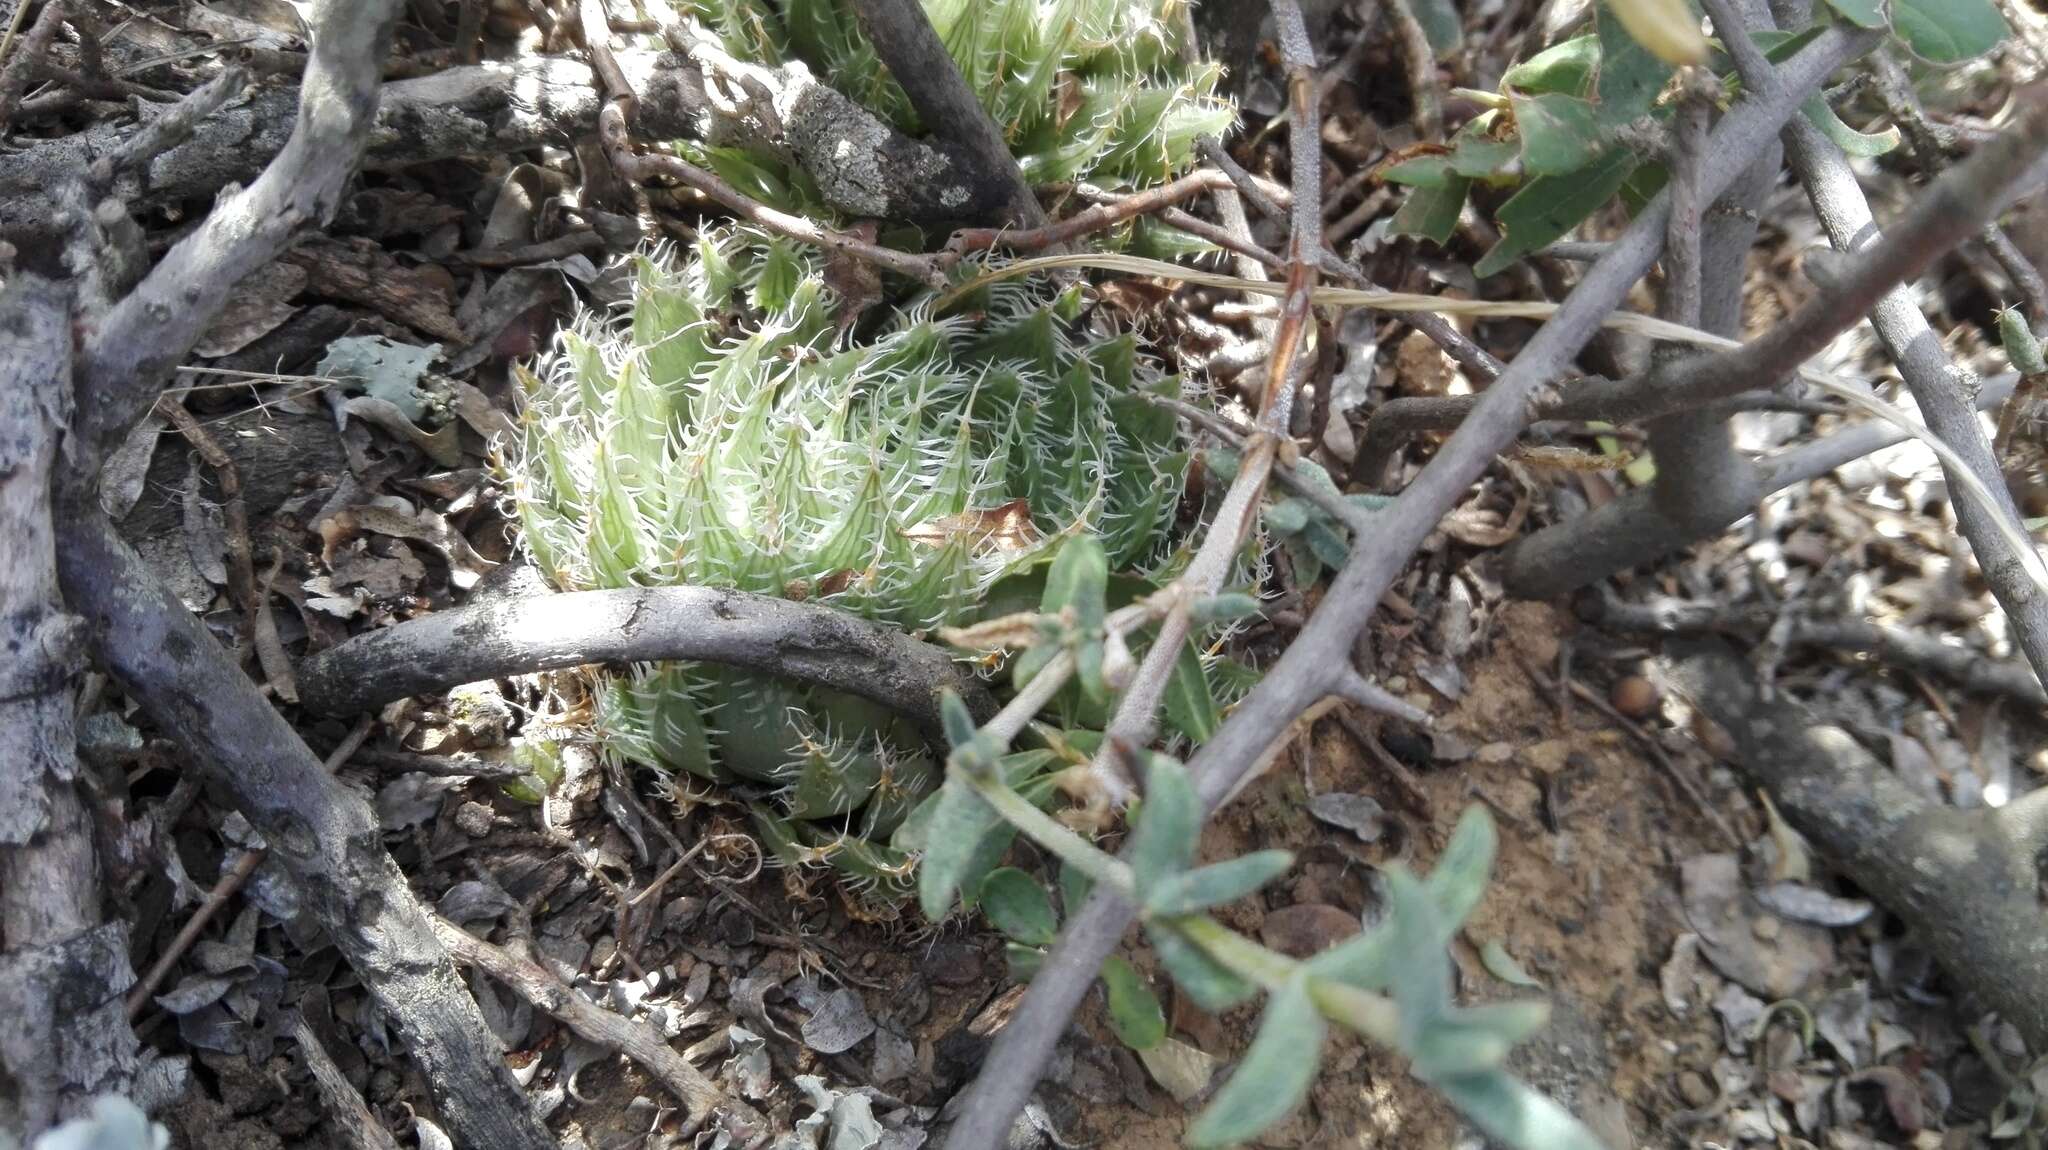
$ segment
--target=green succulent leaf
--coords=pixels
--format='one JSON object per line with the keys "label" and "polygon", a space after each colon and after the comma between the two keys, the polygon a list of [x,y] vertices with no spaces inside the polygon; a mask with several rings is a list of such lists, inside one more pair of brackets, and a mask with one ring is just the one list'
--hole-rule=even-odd
{"label": "green succulent leaf", "polygon": [[1101,977],[1107,993],[1109,1023],[1120,1042],[1134,1050],[1145,1050],[1157,1045],[1165,1037],[1166,1025],[1163,1009],[1148,980],[1121,956],[1111,956],[1103,965]]}
{"label": "green succulent leaf", "polygon": [[1106,554],[1100,542],[1090,536],[1076,535],[1063,543],[1048,574],[1040,611],[1056,615],[1070,606],[1075,613],[1078,626],[1084,631],[1094,631],[1102,626],[1106,610],[1106,596],[1108,584],[1108,566]]}
{"label": "green succulent leaf", "polygon": [[1071,916],[1078,912],[1087,899],[1093,887],[1093,880],[1077,866],[1062,862],[1059,869],[1058,881],[1062,905],[1067,915]]}
{"label": "green succulent leaf", "polygon": [[1992,0],[1890,0],[1892,8],[1892,27],[1897,37],[1917,55],[1935,64],[1955,64],[1987,54],[2010,34],[2010,30]]}
{"label": "green succulent leaf", "polygon": [[1289,1114],[1304,1099],[1318,1069],[1327,1028],[1311,997],[1307,976],[1295,977],[1270,1000],[1253,1041],[1235,1072],[1188,1131],[1188,1145],[1200,1148],[1228,1146],[1251,1140]]}
{"label": "green succulent leaf", "polygon": [[2048,373],[2048,358],[2044,358],[2042,343],[2032,332],[2024,315],[2018,308],[2007,308],[1998,313],[1997,322],[2002,347],[2015,370],[2025,375],[2036,375]]}
{"label": "green succulent leaf", "polygon": [[1306,528],[1312,512],[1312,506],[1299,497],[1290,497],[1273,502],[1265,511],[1264,522],[1268,529],[1279,534],[1295,534]]}
{"label": "green succulent leaf", "polygon": [[1281,876],[1291,867],[1294,857],[1290,851],[1274,849],[1255,852],[1169,877],[1152,887],[1144,897],[1144,908],[1150,914],[1173,917],[1201,912],[1213,907],[1235,901],[1255,891]]}
{"label": "green succulent leaf", "polygon": [[1392,966],[1398,954],[1398,933],[1389,925],[1383,924],[1324,950],[1307,960],[1306,967],[1315,977],[1329,979],[1367,991],[1378,991],[1388,986],[1392,977]]}
{"label": "green succulent leaf", "polygon": [[1143,800],[1133,829],[1130,859],[1140,897],[1169,877],[1185,872],[1194,861],[1199,844],[1203,808],[1183,765],[1171,756],[1151,752]]}
{"label": "green succulent leaf", "polygon": [[1199,744],[1210,739],[1221,722],[1221,715],[1202,659],[1191,641],[1185,641],[1168,677],[1163,702],[1166,721],[1169,726]]}
{"label": "green succulent leaf", "polygon": [[1171,924],[1149,923],[1146,927],[1147,937],[1160,964],[1178,987],[1200,1008],[1211,1013],[1219,1013],[1253,998],[1259,990],[1256,986],[1219,964],[1197,945],[1184,937]]}
{"label": "green succulent leaf", "polygon": [[1029,947],[1042,947],[1050,944],[1057,933],[1058,920],[1045,889],[1027,873],[1012,867],[1003,867],[989,873],[978,889],[977,900],[990,921],[1009,939]]}
{"label": "green succulent leaf", "polygon": [[1457,48],[1462,41],[1463,21],[1453,0],[1410,0],[1417,21],[1423,28],[1425,36],[1434,52],[1440,57]]}

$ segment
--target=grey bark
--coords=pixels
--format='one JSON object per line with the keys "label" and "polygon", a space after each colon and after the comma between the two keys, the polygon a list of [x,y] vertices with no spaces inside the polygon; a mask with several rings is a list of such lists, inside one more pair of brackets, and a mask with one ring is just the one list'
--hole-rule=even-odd
{"label": "grey bark", "polygon": [[478,680],[595,664],[625,664],[683,659],[717,662],[858,695],[913,718],[930,733],[939,732],[938,691],[948,687],[986,705],[986,692],[940,648],[827,607],[721,589],[672,587],[542,594],[505,601],[478,602],[359,635],[301,662],[296,673],[303,702],[317,711],[343,715]]}
{"label": "grey bark", "polygon": [[65,611],[58,589],[49,485],[69,419],[70,295],[55,284],[23,274],[0,295],[0,1018],[0,1129],[28,1141],[58,1121],[81,1114],[98,1092],[128,1090],[140,1065],[137,1041],[114,1004],[132,981],[123,930],[101,922],[98,865],[76,746],[75,690],[86,652],[83,622]]}
{"label": "grey bark", "polygon": [[2045,844],[2043,801],[2034,795],[2002,809],[1965,811],[1929,803],[1838,728],[1782,696],[1767,702],[1760,697],[1752,669],[1717,640],[1673,642],[1677,682],[1698,708],[1731,736],[1738,750],[1737,765],[1768,791],[1783,814],[1867,892],[1902,918],[1952,977],[2021,1031],[2031,1049],[2048,1049],[2048,981],[2031,975],[2048,967],[2048,917],[2041,912],[2039,854]]}
{"label": "grey bark", "polygon": [[89,499],[59,505],[68,527],[58,538],[58,572],[67,600],[86,618],[110,673],[189,757],[190,766],[205,784],[232,798],[291,877],[313,922],[322,926],[396,1031],[434,1094],[443,1124],[463,1147],[552,1150],[553,1141],[528,1108],[476,1004],[461,984],[424,911],[383,846],[380,827],[364,796],[334,779],[199,621],[163,590]]}

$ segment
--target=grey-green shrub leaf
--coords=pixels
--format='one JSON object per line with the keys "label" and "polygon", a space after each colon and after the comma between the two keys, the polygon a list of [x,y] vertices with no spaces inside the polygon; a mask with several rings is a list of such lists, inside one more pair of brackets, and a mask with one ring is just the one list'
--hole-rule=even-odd
{"label": "grey-green shrub leaf", "polygon": [[1147,936],[1160,963],[1172,980],[1200,1008],[1211,1013],[1219,1013],[1250,999],[1257,993],[1257,987],[1219,964],[1198,946],[1185,938],[1169,925],[1154,923],[1146,926]]}
{"label": "grey-green shrub leaf", "polygon": [[1167,878],[1185,871],[1193,863],[1199,843],[1202,808],[1183,765],[1171,756],[1151,753],[1144,796],[1132,834],[1131,863],[1140,896]]}
{"label": "grey-green shrub leaf", "polygon": [[1886,26],[1883,0],[1827,0],[1829,7],[1842,17],[1858,27],[1869,29],[1880,29]]}
{"label": "grey-green shrub leaf", "polygon": [[1560,1105],[1501,1070],[1483,1073],[1449,1077],[1432,1083],[1462,1114],[1484,1133],[1517,1150],[1605,1150],[1604,1143]]}
{"label": "grey-green shrub leaf", "polygon": [[1208,741],[1221,721],[1221,716],[1202,661],[1191,641],[1185,641],[1169,675],[1163,701],[1166,720],[1170,726],[1199,744]]}
{"label": "grey-green shrub leaf", "polygon": [[999,814],[958,778],[948,778],[943,785],[923,831],[924,853],[918,868],[919,903],[926,917],[936,923],[949,912],[982,842],[1002,821]]}
{"label": "grey-green shrub leaf", "polygon": [[1153,914],[1171,917],[1195,913],[1244,897],[1285,873],[1294,861],[1292,852],[1275,849],[1255,852],[1169,877],[1153,886],[1144,896],[1145,909]]}
{"label": "grey-green shrub leaf", "polygon": [[1104,964],[1101,977],[1107,992],[1109,1022],[1119,1040],[1134,1050],[1148,1049],[1164,1038],[1166,1031],[1164,1011],[1145,977],[1120,956],[1111,956]]}
{"label": "grey-green shrub leaf", "polygon": [[1071,916],[1078,912],[1092,890],[1093,880],[1079,868],[1070,863],[1062,862],[1059,868],[1058,880],[1062,904],[1067,915]]}
{"label": "grey-green shrub leaf", "polygon": [[1281,534],[1293,534],[1304,529],[1310,518],[1311,508],[1305,501],[1297,497],[1288,497],[1271,504],[1265,511],[1264,522],[1268,529]]}
{"label": "grey-green shrub leaf", "polygon": [[1541,987],[1541,983],[1529,974],[1498,939],[1489,939],[1480,949],[1481,964],[1495,977],[1512,985],[1534,988]]}
{"label": "grey-green shrub leaf", "polygon": [[1515,1045],[1542,1027],[1550,1017],[1547,1004],[1538,1000],[1495,1003],[1447,1012],[1421,1027],[1407,1050],[1413,1073],[1427,1081],[1498,1068]]}
{"label": "grey-green shrub leaf", "polygon": [[1447,931],[1455,931],[1476,907],[1484,892],[1497,848],[1497,832],[1491,817],[1483,807],[1475,804],[1464,811],[1452,836],[1424,884],[1437,907]]}
{"label": "grey-green shrub leaf", "polygon": [[1187,1132],[1187,1144],[1196,1147],[1222,1147],[1248,1141],[1288,1115],[1305,1096],[1319,1066],[1326,1025],[1311,999],[1306,976],[1297,976],[1271,998],[1253,1042],[1239,1066]]}
{"label": "grey-green shrub leaf", "polygon": [[2003,17],[1990,0],[1892,0],[1892,30],[1917,55],[1935,64],[1953,64],[1985,55],[2011,32]]}
{"label": "grey-green shrub leaf", "polygon": [[940,704],[942,722],[949,744],[955,748],[962,747],[974,739],[979,727],[965,703],[956,691],[948,688],[941,691]]}
{"label": "grey-green shrub leaf", "polygon": [[1453,177],[1437,188],[1418,187],[1411,190],[1389,225],[1390,234],[1410,236],[1427,239],[1441,246],[1448,243],[1454,233],[1469,190],[1470,180]]}
{"label": "grey-green shrub leaf", "polygon": [[1386,182],[1403,186],[1442,189],[1455,177],[1452,155],[1442,153],[1427,153],[1402,160],[1383,169],[1379,176]]}
{"label": "grey-green shrub leaf", "polygon": [[980,884],[977,900],[990,921],[1008,938],[1026,946],[1036,947],[1051,944],[1057,932],[1058,920],[1046,891],[1029,874],[1012,867],[1003,867],[991,872]]}
{"label": "grey-green shrub leaf", "polygon": [[1396,933],[1388,924],[1383,924],[1325,950],[1309,959],[1305,966],[1315,977],[1331,979],[1364,990],[1381,990],[1390,983],[1392,963],[1396,955]]}
{"label": "grey-green shrub leaf", "polygon": [[1196,600],[1190,607],[1190,618],[1197,624],[1229,623],[1261,614],[1262,603],[1252,595],[1236,592],[1227,592]]}
{"label": "grey-green shrub leaf", "polygon": [[1626,148],[1615,147],[1588,166],[1567,176],[1542,176],[1529,181],[1501,207],[1496,217],[1505,235],[1473,268],[1480,277],[1494,275],[1528,254],[1560,238],[1606,203],[1622,185],[1636,161]]}
{"label": "grey-green shrub leaf", "polygon": [[1512,104],[1521,140],[1524,169],[1533,176],[1562,175],[1575,172],[1592,162],[1602,147],[1602,137],[1595,108],[1589,101],[1572,95],[1549,93],[1528,97],[1514,97]]}

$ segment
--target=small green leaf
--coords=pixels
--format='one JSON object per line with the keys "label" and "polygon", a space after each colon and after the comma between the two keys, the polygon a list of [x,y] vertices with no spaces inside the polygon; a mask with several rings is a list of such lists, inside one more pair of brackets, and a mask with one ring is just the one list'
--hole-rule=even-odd
{"label": "small green leaf", "polygon": [[1470,180],[1453,178],[1440,188],[1415,188],[1411,190],[1390,223],[1389,230],[1395,236],[1411,236],[1427,239],[1441,246],[1447,244],[1454,233],[1469,190]]}
{"label": "small green leaf", "polygon": [[1598,36],[1586,35],[1567,40],[1509,68],[1503,76],[1501,85],[1503,92],[1511,89],[1525,94],[1558,93],[1584,97],[1592,92],[1593,80],[1601,62],[1601,45]]}
{"label": "small green leaf", "polygon": [[1529,97],[1515,97],[1513,102],[1516,124],[1521,138],[1524,168],[1532,176],[1563,175],[1579,171],[1595,160],[1603,144],[1595,107],[1587,100],[1574,96],[1551,93]]}
{"label": "small green leaf", "polygon": [[1417,22],[1422,26],[1425,36],[1434,52],[1440,57],[1458,47],[1462,34],[1462,19],[1453,0],[1409,0]]}
{"label": "small green leaf", "polygon": [[981,883],[977,896],[981,908],[998,930],[1015,942],[1034,947],[1049,945],[1057,933],[1058,921],[1046,891],[1030,876],[1016,868],[1004,867],[991,872]]}
{"label": "small green leaf", "polygon": [[1450,168],[1453,173],[1470,179],[1494,182],[1513,178],[1512,174],[1505,171],[1519,154],[1519,145],[1512,141],[1493,139],[1482,130],[1474,130],[1475,121],[1459,131],[1453,142],[1453,151],[1450,158]]}
{"label": "small green leaf", "polygon": [[1867,29],[1880,29],[1886,26],[1883,0],[1827,0],[1828,5],[1839,15],[1856,26]]}
{"label": "small green leaf", "polygon": [[1889,126],[1878,132],[1865,133],[1851,127],[1818,95],[1807,100],[1802,106],[1802,113],[1847,155],[1859,158],[1872,158],[1886,154],[1897,148],[1902,141],[1901,133],[1896,126]]}
{"label": "small green leaf", "polygon": [[1078,912],[1087,899],[1092,889],[1093,881],[1083,870],[1069,863],[1061,862],[1058,879],[1062,905],[1067,916],[1071,916]]}
{"label": "small green leaf", "polygon": [[1171,917],[1197,913],[1244,897],[1285,873],[1294,861],[1292,851],[1274,849],[1255,852],[1173,876],[1154,886],[1144,899],[1146,910],[1153,914]]}
{"label": "small green leaf", "polygon": [[1548,1097],[1502,1071],[1449,1077],[1432,1084],[1469,1120],[1484,1133],[1517,1150],[1604,1150],[1605,1144],[1571,1114]]}
{"label": "small green leaf", "polygon": [[1043,949],[1011,941],[1005,943],[1005,954],[1010,977],[1017,982],[1027,982],[1034,978],[1043,964],[1047,952]]}
{"label": "small green leaf", "polygon": [[2024,375],[2036,375],[2048,373],[2048,359],[2044,359],[2042,344],[2029,327],[2026,318],[2017,308],[2007,308],[1998,314],[1997,321],[2002,345],[2014,369]]}
{"label": "small green leaf", "polygon": [[1992,0],[1892,0],[1892,26],[1895,33],[1915,54],[1935,64],[1952,64],[1982,56],[1990,51],[2011,32]]}
{"label": "small green leaf", "polygon": [[975,738],[978,728],[971,712],[957,692],[950,688],[941,690],[940,705],[943,728],[950,745],[956,748],[964,746]]}
{"label": "small green leaf", "polygon": [[926,918],[936,923],[949,912],[971,868],[983,840],[1002,825],[1000,815],[963,782],[954,777],[946,781],[936,798],[933,812],[923,830],[924,853],[918,867],[919,902]]}
{"label": "small green leaf", "polygon": [[1288,1115],[1306,1095],[1320,1063],[1327,1026],[1311,998],[1307,976],[1297,976],[1271,998],[1254,1039],[1240,1065],[1187,1132],[1187,1144],[1199,1148],[1228,1146],[1250,1140]]}
{"label": "small green leaf", "polygon": [[1198,946],[1181,935],[1169,924],[1153,923],[1146,926],[1147,936],[1161,965],[1174,982],[1203,1011],[1218,1013],[1248,1000],[1257,993],[1257,987],[1219,964]]}
{"label": "small green leaf", "polygon": [[1090,633],[1103,625],[1108,578],[1107,558],[1100,542],[1091,536],[1075,535],[1063,542],[1048,574],[1040,611],[1047,614],[1057,614],[1067,607],[1073,607],[1080,630]]}
{"label": "small green leaf", "polygon": [[1631,37],[1608,4],[1602,3],[1597,18],[1597,32],[1601,47],[1596,82],[1599,126],[1609,130],[1624,125],[1649,112],[1674,69]]}
{"label": "small green leaf", "polygon": [[1166,1024],[1162,1006],[1144,976],[1120,956],[1111,956],[1104,964],[1101,977],[1107,991],[1109,1022],[1118,1039],[1133,1050],[1144,1050],[1158,1044],[1165,1036]]}
{"label": "small green leaf", "polygon": [[1453,156],[1443,153],[1429,153],[1408,158],[1387,167],[1381,171],[1380,176],[1385,182],[1411,187],[1443,189],[1454,177]]}
{"label": "small green leaf", "polygon": [[1161,881],[1187,870],[1196,856],[1201,828],[1202,806],[1182,763],[1170,756],[1151,752],[1144,794],[1132,834],[1130,861],[1140,896]]}
{"label": "small green leaf", "polygon": [[1623,184],[1636,161],[1628,149],[1616,147],[1586,168],[1567,176],[1546,176],[1532,179],[1501,207],[1497,218],[1505,235],[1473,268],[1481,278],[1496,274],[1527,254],[1560,238],[1607,202]]}
{"label": "small green leaf", "polygon": [[1076,678],[1085,697],[1099,706],[1108,703],[1109,689],[1104,674],[1106,652],[1105,643],[1091,639],[1081,641],[1073,646]]}
{"label": "small green leaf", "polygon": [[1199,744],[1208,741],[1222,720],[1203,662],[1190,640],[1185,642],[1168,677],[1163,703],[1167,724]]}

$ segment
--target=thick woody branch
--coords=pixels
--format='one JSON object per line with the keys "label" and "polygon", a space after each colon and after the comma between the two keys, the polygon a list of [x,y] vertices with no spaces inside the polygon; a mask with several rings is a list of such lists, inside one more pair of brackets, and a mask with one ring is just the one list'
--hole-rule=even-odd
{"label": "thick woody branch", "polygon": [[937,694],[945,688],[985,701],[985,693],[942,649],[822,605],[697,586],[574,592],[475,603],[364,633],[305,660],[298,667],[298,683],[306,706],[335,715],[370,710],[394,700],[487,679],[589,665],[622,665],[683,659],[713,662],[847,692],[885,706],[938,730]]}
{"label": "thick woody branch", "polygon": [[2039,969],[2048,958],[2048,922],[2039,911],[2039,827],[2027,823],[2039,811],[1966,811],[1930,804],[1841,730],[1781,695],[1771,702],[1761,698],[1752,669],[1715,639],[1673,642],[1677,683],[1697,707],[1733,738],[1736,765],[1769,791],[1778,808],[1860,887],[1900,916],[1954,978],[2018,1029],[2033,1049],[2048,1049],[2048,982],[2014,973]]}
{"label": "thick woody branch", "polygon": [[201,781],[231,798],[293,881],[313,922],[321,926],[388,1019],[422,1072],[451,1133],[461,1145],[551,1150],[554,1142],[528,1109],[475,1002],[458,979],[420,904],[385,848],[377,818],[361,795],[328,775],[321,763],[196,618],[161,586],[86,494],[59,507],[67,525],[58,542],[58,571],[66,599],[86,618],[106,667],[167,735],[181,747]]}
{"label": "thick woody branch", "polygon": [[171,249],[142,282],[103,317],[92,316],[75,377],[80,415],[73,440],[79,474],[87,476],[156,400],[172,369],[184,360],[236,285],[266,265],[305,228],[325,221],[332,214],[355,167],[374,119],[383,62],[396,16],[396,0],[365,4],[328,0],[315,9],[313,49],[306,68],[296,128],[284,148],[251,186],[219,202],[201,226]]}
{"label": "thick woody branch", "polygon": [[[927,131],[951,143],[950,152],[959,160],[980,201],[1002,203],[1006,221],[1026,229],[1044,227],[1049,220],[1025,179],[1002,133],[959,71],[918,0],[852,0],[860,27],[905,93]],[[962,18],[976,19],[971,11]]]}

